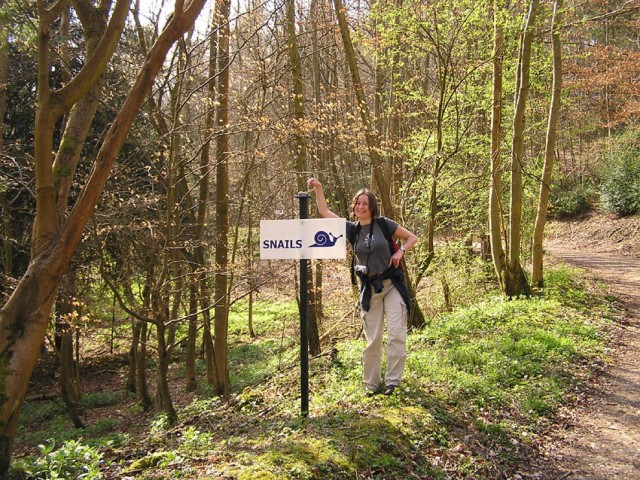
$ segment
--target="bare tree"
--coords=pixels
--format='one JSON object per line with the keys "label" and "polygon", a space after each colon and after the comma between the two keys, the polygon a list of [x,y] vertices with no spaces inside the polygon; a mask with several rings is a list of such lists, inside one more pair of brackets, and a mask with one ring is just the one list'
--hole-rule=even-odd
{"label": "bare tree", "polygon": [[[65,120],[64,132],[54,162],[54,170],[56,190],[56,215],[60,225],[67,214],[67,202],[84,143],[101,100],[104,80],[102,74],[84,97],[74,104]],[[84,427],[79,413],[81,394],[79,382],[75,381],[75,366],[73,357],[75,329],[73,323],[76,277],[75,266],[72,264],[68,272],[62,279],[58,302],[58,310],[56,320],[56,342],[60,363],[60,373],[59,380],[63,399],[76,428]],[[107,24],[110,2],[95,8],[90,4],[79,2],[76,8],[86,39],[86,57],[90,58],[97,48]],[[63,78],[68,82],[70,78],[69,66],[71,54],[69,42],[65,41],[61,48]],[[69,38],[70,20],[70,9],[68,5],[62,12],[61,17],[64,38]]]}
{"label": "bare tree", "polygon": [[[295,0],[287,0],[286,6],[287,10],[286,18],[287,43],[293,86],[293,112],[296,128],[294,132],[294,150],[293,154],[296,160],[297,182],[298,191],[306,190],[305,182],[308,175],[307,141],[301,130],[305,121],[303,79],[303,70],[298,46],[296,30],[296,17]],[[313,287],[314,279],[312,272],[312,263],[308,261],[308,283],[307,287],[310,306],[307,318],[308,326],[307,331],[309,350],[312,355],[318,355],[321,351],[318,327],[317,311],[315,307],[315,291]]]}
{"label": "bare tree", "polygon": [[375,127],[365,95],[354,47],[346,15],[346,9],[341,0],[334,0],[335,11],[343,43],[347,63],[351,74],[352,84],[356,98],[361,120],[364,126],[368,152],[371,160],[373,176],[380,195],[384,214],[394,218],[395,209],[391,200],[391,193],[390,179],[385,178],[384,162],[378,148],[381,136]]}
{"label": "bare tree", "polygon": [[[181,0],[176,0],[175,10],[155,43],[149,52],[125,101],[106,134],[94,161],[92,170],[68,216],[60,224],[56,214],[56,186],[51,155],[56,121],[91,90],[103,73],[118,43],[129,8],[129,1],[119,0],[95,50],[78,73],[60,89],[54,91],[49,84],[49,45],[54,23],[59,17],[66,2],[59,2],[47,7],[43,1],[38,1],[38,98],[35,141],[36,207],[32,245],[33,256],[27,271],[0,312],[0,363],[3,393],[0,414],[2,433],[0,441],[0,472],[4,473],[8,471],[20,411],[30,376],[36,363],[60,280],[81,240],[84,229],[90,218],[132,124],[170,48],[193,24],[205,0],[194,0],[186,4]],[[79,9],[91,3],[79,0],[74,3]]]}
{"label": "bare tree", "polygon": [[230,14],[230,0],[217,0],[216,12],[218,25],[217,46],[217,97],[215,117],[215,125],[218,132],[216,140],[216,168],[215,215],[216,239],[215,266],[215,329],[214,344],[215,364],[217,372],[217,382],[216,391],[226,399],[229,399],[228,338],[228,322],[229,310],[228,255],[229,206],[229,174],[228,165],[230,153],[229,136],[229,66],[230,62],[229,45],[230,28],[229,24]]}
{"label": "bare tree", "polygon": [[[532,0],[521,27],[516,79],[516,89],[514,101],[513,131],[511,153],[511,170],[508,236],[505,249],[502,248],[501,231],[502,211],[500,196],[501,187],[500,135],[500,119],[501,107],[499,98],[502,90],[502,65],[501,58],[504,51],[504,39],[502,27],[499,23],[494,26],[494,71],[491,155],[492,163],[489,211],[492,254],[495,269],[504,293],[509,296],[516,296],[529,293],[530,289],[525,273],[520,263],[522,224],[524,144],[525,121],[525,112],[530,85],[530,65],[535,21],[540,0]],[[501,22],[501,2],[495,2],[494,7],[495,22]]]}
{"label": "bare tree", "polygon": [[[7,96],[8,64],[8,29],[4,27],[0,33],[0,137],[0,155],[4,155],[4,133],[5,127],[3,119],[5,118]],[[3,273],[8,276],[12,275],[13,267],[12,263],[13,257],[11,239],[11,221],[9,209],[9,202],[7,198],[4,186],[0,185],[0,208],[2,212],[2,217],[0,220],[2,223],[2,248],[1,250]],[[0,0],[0,10],[4,5],[4,0]]]}
{"label": "bare tree", "polygon": [[494,46],[492,60],[493,72],[492,91],[491,142],[491,178],[489,200],[489,232],[492,258],[497,277],[503,289],[505,280],[504,272],[506,262],[502,239],[503,226],[502,221],[504,209],[501,201],[502,179],[501,143],[502,133],[502,104],[503,82],[503,61],[505,50],[504,26],[502,18],[503,4],[502,0],[495,0],[493,5],[494,25]]}
{"label": "bare tree", "polygon": [[520,261],[521,249],[523,188],[524,139],[525,125],[525,112],[530,86],[530,69],[531,53],[534,36],[534,27],[540,0],[532,0],[522,28],[516,80],[515,108],[513,122],[513,133],[511,153],[511,188],[509,218],[509,236],[507,256],[507,266],[505,286],[505,293],[510,296],[515,296],[529,293],[529,285]]}
{"label": "bare tree", "polygon": [[549,112],[548,123],[545,146],[545,157],[542,178],[540,184],[539,200],[534,230],[532,254],[532,285],[543,286],[543,239],[546,222],[549,199],[549,195],[556,150],[557,127],[560,116],[562,85],[562,64],[561,41],[560,37],[562,17],[563,0],[555,0],[552,21],[553,82],[551,104]]}

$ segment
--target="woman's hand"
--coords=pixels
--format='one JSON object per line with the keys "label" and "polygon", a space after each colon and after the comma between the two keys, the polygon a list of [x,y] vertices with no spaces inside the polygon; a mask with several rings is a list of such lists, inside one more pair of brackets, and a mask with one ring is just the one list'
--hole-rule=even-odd
{"label": "woman's hand", "polygon": [[313,177],[308,179],[307,184],[309,188],[322,188],[322,184],[315,178],[314,179]]}
{"label": "woman's hand", "polygon": [[398,267],[400,264],[405,253],[409,250],[417,243],[419,239],[415,234],[403,227],[399,225],[394,234],[394,239],[398,240],[402,240],[402,247],[392,256],[388,266],[394,265],[392,266]]}
{"label": "woman's hand", "polygon": [[309,188],[315,188],[316,203],[320,216],[324,218],[338,218],[338,215],[331,211],[328,206],[326,200],[321,182],[315,178],[308,178],[307,184]]}
{"label": "woman's hand", "polygon": [[400,249],[391,257],[389,264],[389,266],[393,265],[396,268],[400,266],[402,259],[404,256],[405,251]]}

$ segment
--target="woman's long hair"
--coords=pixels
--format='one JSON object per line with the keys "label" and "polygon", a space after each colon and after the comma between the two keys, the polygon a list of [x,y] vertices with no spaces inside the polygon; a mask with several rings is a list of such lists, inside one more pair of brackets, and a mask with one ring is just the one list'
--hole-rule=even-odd
{"label": "woman's long hair", "polygon": [[356,193],[351,202],[350,211],[353,217],[355,217],[354,213],[354,209],[357,201],[360,196],[365,195],[367,196],[369,204],[369,209],[371,213],[372,219],[373,219],[379,216],[378,203],[377,199],[374,193],[370,190],[366,188],[363,188]]}

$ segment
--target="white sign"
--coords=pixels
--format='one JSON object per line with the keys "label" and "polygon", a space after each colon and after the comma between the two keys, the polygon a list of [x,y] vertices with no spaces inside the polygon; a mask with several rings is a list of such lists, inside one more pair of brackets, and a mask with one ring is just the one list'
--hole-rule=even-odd
{"label": "white sign", "polygon": [[343,259],[346,255],[346,220],[342,218],[330,218],[328,219],[264,220],[260,221],[260,259]]}

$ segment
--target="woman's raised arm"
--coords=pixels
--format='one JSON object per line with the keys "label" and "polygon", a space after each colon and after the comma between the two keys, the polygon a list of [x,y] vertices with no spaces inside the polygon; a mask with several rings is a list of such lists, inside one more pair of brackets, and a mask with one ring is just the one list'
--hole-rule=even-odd
{"label": "woman's raised arm", "polygon": [[315,192],[317,209],[321,217],[326,218],[339,218],[339,215],[330,210],[327,203],[322,184],[318,180],[314,178],[310,178],[307,182],[308,187],[314,188]]}

